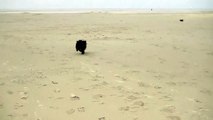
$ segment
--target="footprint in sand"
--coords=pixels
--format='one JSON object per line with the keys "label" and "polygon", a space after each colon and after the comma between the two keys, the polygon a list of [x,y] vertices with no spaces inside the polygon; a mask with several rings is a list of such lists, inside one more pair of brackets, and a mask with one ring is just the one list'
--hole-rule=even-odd
{"label": "footprint in sand", "polygon": [[28,117],[28,115],[29,114],[25,113],[21,115],[24,117]]}
{"label": "footprint in sand", "polygon": [[9,117],[13,119],[13,118],[17,116],[13,114],[8,114]]}
{"label": "footprint in sand", "polygon": [[93,96],[93,100],[94,98],[95,100],[91,102],[98,102],[100,104],[104,104],[104,102],[100,100],[103,100],[101,99],[105,97],[105,96],[101,94],[97,94]]}
{"label": "footprint in sand", "polygon": [[36,100],[38,107],[43,107],[45,105],[41,104],[40,100]]}
{"label": "footprint in sand", "polygon": [[120,107],[119,110],[122,111],[129,111],[130,109],[130,107],[128,106],[124,106],[126,107]]}
{"label": "footprint in sand", "polygon": [[43,53],[43,51],[40,51],[37,53],[42,55]]}
{"label": "footprint in sand", "polygon": [[168,116],[166,117],[170,120],[180,120],[182,119],[178,116]]}
{"label": "footprint in sand", "polygon": [[49,60],[52,62],[56,61],[55,57],[52,56],[51,55]]}
{"label": "footprint in sand", "polygon": [[53,106],[49,106],[50,109],[55,109],[55,110],[59,109],[59,107]]}
{"label": "footprint in sand", "polygon": [[158,99],[161,99],[165,101],[173,101],[173,99],[171,95],[165,95],[160,98]]}
{"label": "footprint in sand", "polygon": [[60,65],[62,66],[66,66],[67,64],[67,62],[61,62]]}
{"label": "footprint in sand", "polygon": [[133,106],[139,107],[143,107],[144,106],[144,102],[142,101],[135,101],[133,104]]}
{"label": "footprint in sand", "polygon": [[95,66],[98,66],[100,64],[98,63],[94,63]]}
{"label": "footprint in sand", "polygon": [[168,84],[170,86],[176,86],[178,84],[174,82],[166,82],[166,84]]}
{"label": "footprint in sand", "polygon": [[158,61],[159,60],[161,64],[163,64],[167,61],[165,59],[158,57]]}
{"label": "footprint in sand", "polygon": [[14,106],[14,109],[18,109],[24,107],[24,105],[20,103],[16,103]]}
{"label": "footprint in sand", "polygon": [[54,81],[52,81],[52,84],[58,84],[58,82]]}
{"label": "footprint in sand", "polygon": [[155,78],[159,80],[163,78],[163,76],[159,74],[157,74],[153,76]]}
{"label": "footprint in sand", "polygon": [[133,102],[131,106],[127,106],[121,107],[118,109],[121,111],[125,111],[136,112],[136,109],[140,108],[144,106],[144,102],[140,100],[138,101]]}
{"label": "footprint in sand", "polygon": [[19,97],[23,100],[29,99],[28,98],[28,93],[26,92],[21,92],[19,93],[21,97]]}
{"label": "footprint in sand", "polygon": [[13,94],[13,91],[8,90],[7,93],[11,95]]}
{"label": "footprint in sand", "polygon": [[41,84],[41,86],[47,86],[47,84]]}
{"label": "footprint in sand", "polygon": [[70,109],[65,112],[69,115],[70,115],[74,113],[75,111],[75,109]]}
{"label": "footprint in sand", "polygon": [[47,49],[44,49],[45,52],[49,52],[51,50]]}
{"label": "footprint in sand", "polygon": [[172,46],[173,49],[175,50],[179,50],[180,48],[176,46]]}
{"label": "footprint in sand", "polygon": [[206,55],[213,56],[213,52],[209,52],[205,54],[208,54]]}
{"label": "footprint in sand", "polygon": [[99,99],[104,97],[105,96],[101,94],[97,94],[92,97],[95,99]]}
{"label": "footprint in sand", "polygon": [[6,83],[2,82],[1,81],[0,86],[4,86],[5,84]]}
{"label": "footprint in sand", "polygon": [[138,97],[131,95],[127,97],[126,100],[130,101],[134,101],[134,100],[138,99]]}
{"label": "footprint in sand", "polygon": [[64,97],[57,97],[56,100],[60,100],[64,99]]}
{"label": "footprint in sand", "polygon": [[154,86],[155,89],[161,89],[163,87],[158,86]]}
{"label": "footprint in sand", "polygon": [[204,90],[200,90],[201,93],[211,96],[212,95],[212,91],[207,89],[202,89]]}
{"label": "footprint in sand", "polygon": [[143,82],[138,82],[138,86],[141,87],[151,87],[151,86]]}
{"label": "footprint in sand", "polygon": [[104,81],[104,82],[99,83],[97,84],[91,85],[91,89],[97,89],[102,88],[107,85],[108,85],[108,83]]}
{"label": "footprint in sand", "polygon": [[187,97],[186,99],[191,102],[202,103],[201,101],[195,98],[191,98]]}
{"label": "footprint in sand", "polygon": [[167,106],[166,106],[162,109],[161,110],[162,112],[173,113],[176,111],[176,107],[171,105]]}
{"label": "footprint in sand", "polygon": [[105,117],[102,117],[98,118],[98,120],[106,120],[106,118]]}
{"label": "footprint in sand", "polygon": [[81,90],[85,91],[89,91],[91,89],[85,88],[78,88]]}
{"label": "footprint in sand", "polygon": [[55,93],[60,93],[61,91],[61,90],[57,88],[57,89],[54,90]]}
{"label": "footprint in sand", "polygon": [[80,100],[80,97],[74,94],[72,94],[71,93],[70,98],[72,101]]}
{"label": "footprint in sand", "polygon": [[3,104],[0,103],[0,109],[3,109]]}
{"label": "footprint in sand", "polygon": [[85,112],[85,107],[80,107],[76,109],[79,111],[77,112]]}

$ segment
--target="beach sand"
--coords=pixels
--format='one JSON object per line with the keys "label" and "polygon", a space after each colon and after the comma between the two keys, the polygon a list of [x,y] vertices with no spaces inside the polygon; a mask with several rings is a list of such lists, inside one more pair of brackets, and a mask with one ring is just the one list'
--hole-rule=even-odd
{"label": "beach sand", "polygon": [[[213,95],[213,14],[209,13],[205,14],[142,14],[138,13],[126,14],[93,13],[70,14],[68,13],[52,14],[30,13],[8,14],[0,13],[0,119],[3,120],[211,120],[213,117]],[[75,44],[78,39],[86,39],[88,44],[85,55],[82,55],[75,51]],[[184,22],[178,20],[182,18]]]}

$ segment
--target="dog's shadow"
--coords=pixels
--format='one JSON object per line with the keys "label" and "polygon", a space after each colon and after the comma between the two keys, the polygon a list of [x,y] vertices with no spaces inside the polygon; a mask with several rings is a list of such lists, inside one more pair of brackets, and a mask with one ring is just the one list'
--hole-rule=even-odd
{"label": "dog's shadow", "polygon": [[79,52],[76,53],[76,55],[81,56],[87,56],[91,57],[95,55],[95,52],[88,51],[90,52],[84,52],[86,53],[82,54]]}

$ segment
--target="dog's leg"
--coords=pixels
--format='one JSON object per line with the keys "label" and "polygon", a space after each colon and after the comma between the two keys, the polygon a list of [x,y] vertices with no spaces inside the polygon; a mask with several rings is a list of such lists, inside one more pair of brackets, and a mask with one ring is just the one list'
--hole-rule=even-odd
{"label": "dog's leg", "polygon": [[84,54],[85,53],[83,49],[82,54]]}

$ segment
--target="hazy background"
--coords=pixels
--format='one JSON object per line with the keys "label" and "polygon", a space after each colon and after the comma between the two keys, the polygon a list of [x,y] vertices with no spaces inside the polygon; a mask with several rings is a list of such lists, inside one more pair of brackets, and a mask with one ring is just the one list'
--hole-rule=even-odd
{"label": "hazy background", "polygon": [[125,9],[129,8],[138,9],[151,9],[149,8],[167,9],[213,9],[213,0],[0,0],[0,9],[20,9],[18,10],[25,9],[52,9],[93,9],[97,8],[101,9],[110,8],[116,9],[118,8]]}

